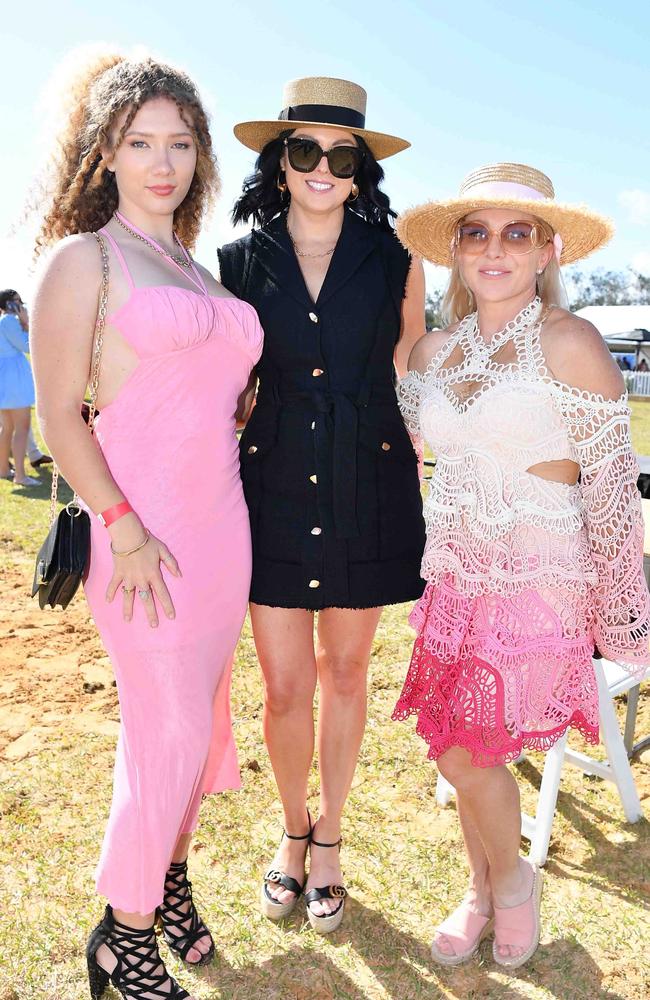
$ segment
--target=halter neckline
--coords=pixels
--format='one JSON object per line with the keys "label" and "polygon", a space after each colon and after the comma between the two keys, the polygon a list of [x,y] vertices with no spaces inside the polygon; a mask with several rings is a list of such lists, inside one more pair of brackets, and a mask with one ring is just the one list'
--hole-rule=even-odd
{"label": "halter neckline", "polygon": [[114,213],[117,219],[127,226],[143,240],[153,248],[165,259],[205,294],[208,294],[206,286],[191,257],[175,232],[173,235],[185,258],[194,274],[183,268],[174,260],[170,253],[166,250],[149,234],[142,230],[134,223],[116,209]]}

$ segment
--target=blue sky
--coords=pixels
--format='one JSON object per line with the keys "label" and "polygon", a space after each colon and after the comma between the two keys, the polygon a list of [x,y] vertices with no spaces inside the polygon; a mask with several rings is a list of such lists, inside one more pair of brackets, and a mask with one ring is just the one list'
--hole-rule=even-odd
{"label": "blue sky", "polygon": [[[631,264],[650,274],[650,4],[625,0],[616,4],[583,0],[465,2],[358,0],[246,0],[181,3],[168,0],[111,0],[110,4],[31,0],[23,15],[4,19],[0,98],[4,126],[0,196],[0,237],[17,217],[29,179],[39,161],[44,122],[40,99],[57,64],[73,47],[92,42],[128,49],[137,44],[186,69],[195,78],[210,107],[223,178],[222,200],[199,245],[199,259],[209,267],[216,267],[215,247],[233,236],[227,215],[255,156],[232,137],[232,125],[239,120],[277,117],[284,80],[307,75],[332,75],[354,80],[369,90],[367,126],[409,138],[413,148],[385,162],[387,191],[398,210],[429,198],[453,195],[464,175],[478,165],[505,159],[530,163],[549,173],[561,201],[583,201],[613,218],[618,229],[614,242],[584,265],[621,269]],[[0,246],[0,287],[13,284],[29,293],[29,238],[25,230]],[[441,279],[432,269],[427,277],[433,286]]]}

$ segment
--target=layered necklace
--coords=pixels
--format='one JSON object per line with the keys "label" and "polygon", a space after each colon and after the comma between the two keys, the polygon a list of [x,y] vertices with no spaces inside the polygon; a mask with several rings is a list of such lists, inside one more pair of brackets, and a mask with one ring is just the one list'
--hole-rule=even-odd
{"label": "layered necklace", "polygon": [[114,217],[117,223],[130,235],[134,238],[142,242],[163,257],[168,259],[178,266],[188,269],[192,268],[192,261],[188,252],[175,232],[173,234],[173,238],[180,248],[183,254],[174,254],[164,249],[150,237],[143,233],[132,228],[121,214],[116,210],[114,213]]}
{"label": "layered necklace", "polygon": [[322,252],[314,253],[309,253],[298,248],[292,233],[287,223],[287,231],[293,247],[294,251],[298,257],[307,258],[322,258],[332,255],[336,247],[336,243],[330,248]]}

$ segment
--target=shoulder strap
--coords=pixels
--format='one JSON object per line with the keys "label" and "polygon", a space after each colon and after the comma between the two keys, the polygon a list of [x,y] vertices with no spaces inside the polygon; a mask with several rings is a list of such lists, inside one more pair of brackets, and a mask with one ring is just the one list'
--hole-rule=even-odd
{"label": "shoulder strap", "polygon": [[[134,282],[128,267],[124,256],[113,236],[104,228],[100,232],[104,235],[109,242],[113,251],[114,252],[131,289],[135,288]],[[101,240],[98,233],[93,234],[95,235],[101,243]]]}
{"label": "shoulder strap", "polygon": [[[107,310],[109,279],[109,259],[105,244],[98,232],[94,234],[100,250],[102,261],[102,275],[99,295],[97,316],[93,338],[93,347],[88,386],[90,398],[88,424],[89,432],[93,433],[96,410],[105,324]],[[50,503],[50,526],[55,522],[59,472],[58,466],[54,462],[52,476],[52,485]],[[79,496],[74,490],[73,497],[68,506],[79,507]]]}

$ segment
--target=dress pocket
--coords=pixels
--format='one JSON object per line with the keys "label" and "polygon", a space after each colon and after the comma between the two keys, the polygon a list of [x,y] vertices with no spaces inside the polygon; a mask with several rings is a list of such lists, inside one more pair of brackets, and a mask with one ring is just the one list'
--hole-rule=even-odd
{"label": "dress pocket", "polygon": [[421,500],[416,456],[410,439],[404,425],[397,424],[389,426],[365,426],[361,428],[359,437],[361,448],[367,452],[373,461],[375,472],[374,476],[378,514],[379,560],[389,560],[412,556],[419,558],[423,547],[424,537]]}

